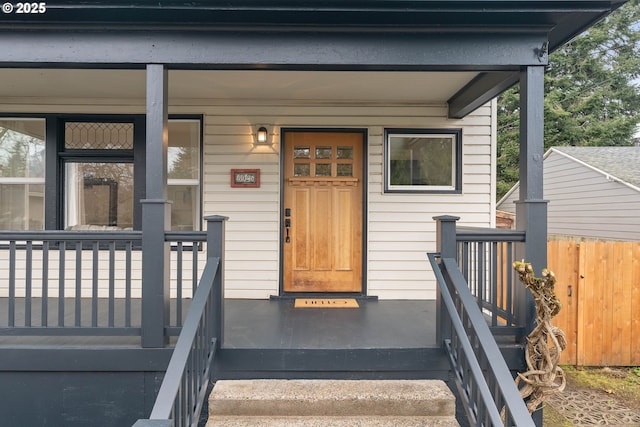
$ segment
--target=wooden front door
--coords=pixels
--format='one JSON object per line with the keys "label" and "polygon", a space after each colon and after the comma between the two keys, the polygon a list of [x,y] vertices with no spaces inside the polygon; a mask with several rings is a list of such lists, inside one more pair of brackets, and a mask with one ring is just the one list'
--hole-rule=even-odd
{"label": "wooden front door", "polygon": [[363,134],[354,132],[309,132],[287,131],[284,136],[284,196],[283,229],[284,261],[283,288],[285,292],[362,292],[362,280],[363,144]]}

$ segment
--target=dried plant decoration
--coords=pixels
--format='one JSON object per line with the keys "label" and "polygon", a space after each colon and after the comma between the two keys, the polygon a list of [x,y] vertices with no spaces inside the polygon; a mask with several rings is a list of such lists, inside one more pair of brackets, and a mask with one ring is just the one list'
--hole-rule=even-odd
{"label": "dried plant decoration", "polygon": [[531,263],[515,261],[513,266],[518,274],[520,280],[531,292],[535,300],[537,327],[528,335],[525,356],[528,371],[517,374],[516,383],[522,396],[527,402],[527,408],[531,414],[551,395],[563,391],[566,385],[566,379],[563,369],[559,366],[560,354],[566,347],[566,340],[564,332],[559,328],[552,325],[551,321],[559,312],[562,306],[555,293],[554,287],[556,280],[554,273],[546,268],[542,272],[542,278],[535,277]]}

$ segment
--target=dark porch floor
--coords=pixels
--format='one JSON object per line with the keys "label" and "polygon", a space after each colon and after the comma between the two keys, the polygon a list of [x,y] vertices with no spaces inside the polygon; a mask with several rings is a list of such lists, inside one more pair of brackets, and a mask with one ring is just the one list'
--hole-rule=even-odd
{"label": "dark porch floor", "polygon": [[[361,307],[350,309],[324,308],[294,308],[294,300],[252,300],[226,299],[225,304],[225,335],[222,347],[236,349],[360,349],[427,348],[436,346],[435,301],[416,301],[398,300],[384,301],[366,300],[358,301]],[[89,346],[138,347],[141,339],[135,336],[35,336],[5,335],[0,337],[0,346]],[[7,328],[7,298],[0,298],[0,328]],[[24,324],[24,300],[19,298],[16,305],[16,324]],[[64,324],[73,324],[73,303],[67,303]],[[33,298],[33,324],[39,324],[39,299]],[[140,300],[132,300],[132,319],[139,319]],[[91,299],[83,299],[81,309],[84,317],[91,312]],[[99,314],[98,325],[105,325],[107,312],[103,310]],[[116,313],[120,312],[123,301],[117,299]],[[50,307],[50,316],[54,315],[56,305],[52,303]],[[51,318],[49,325],[56,325]]]}
{"label": "dark porch floor", "polygon": [[358,301],[360,308],[294,308],[294,300],[227,300],[225,304],[225,334],[223,346],[228,348],[299,349],[320,349],[417,348],[432,347],[436,346],[435,301],[411,301],[401,300],[378,301],[366,300]]}

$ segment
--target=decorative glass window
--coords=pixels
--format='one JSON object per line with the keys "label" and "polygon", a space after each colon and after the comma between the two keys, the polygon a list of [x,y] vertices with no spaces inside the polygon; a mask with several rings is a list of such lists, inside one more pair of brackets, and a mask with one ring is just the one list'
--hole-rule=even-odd
{"label": "decorative glass window", "polygon": [[428,130],[406,129],[387,129],[385,133],[385,192],[448,192],[459,193],[461,189],[461,130]]}
{"label": "decorative glass window", "polygon": [[74,230],[132,229],[134,221],[134,124],[130,122],[79,122],[70,121],[65,123],[63,152],[64,174],[64,228]]}
{"label": "decorative glass window", "polygon": [[0,229],[9,230],[40,230],[44,228],[45,141],[45,120],[29,118],[0,118]]}
{"label": "decorative glass window", "polygon": [[134,123],[102,122],[65,122],[65,149],[116,150],[116,149],[131,150],[134,148]]}

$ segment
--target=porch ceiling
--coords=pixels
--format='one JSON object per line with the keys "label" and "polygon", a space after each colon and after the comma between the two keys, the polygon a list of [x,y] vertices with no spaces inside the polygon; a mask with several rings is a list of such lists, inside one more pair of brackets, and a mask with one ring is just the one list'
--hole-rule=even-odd
{"label": "porch ceiling", "polygon": [[[0,64],[10,67],[142,68],[148,64],[164,64],[168,69],[308,70],[314,73],[264,74],[234,73],[179,75],[170,79],[170,96],[189,98],[281,99],[435,103],[448,101],[450,117],[461,118],[517,82],[521,67],[545,65],[551,52],[604,17],[628,0],[380,0],[372,1],[350,0],[231,0],[223,2],[170,0],[161,2],[125,0],[92,0],[79,3],[71,0],[46,1],[46,13],[30,14],[0,13]],[[55,85],[54,73],[41,81],[20,81],[22,96],[47,94],[71,97],[80,92],[83,96],[140,98],[144,85],[130,82],[144,77],[122,78],[122,84],[104,84],[100,78],[69,80],[74,73],[69,72]],[[317,70],[389,71],[450,70],[481,72],[468,74],[321,73]],[[0,96],[16,96],[10,87],[0,91]],[[114,73],[107,79],[120,79]]]}
{"label": "porch ceiling", "polygon": [[[444,103],[477,76],[477,72],[363,72],[329,71],[235,71],[173,70],[169,72],[169,98],[174,99],[249,100],[339,102],[435,104]],[[49,98],[126,99],[144,103],[145,93],[145,70],[45,69],[6,69],[0,69],[0,103],[28,98],[38,99]]]}

